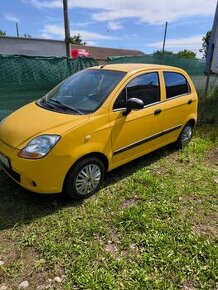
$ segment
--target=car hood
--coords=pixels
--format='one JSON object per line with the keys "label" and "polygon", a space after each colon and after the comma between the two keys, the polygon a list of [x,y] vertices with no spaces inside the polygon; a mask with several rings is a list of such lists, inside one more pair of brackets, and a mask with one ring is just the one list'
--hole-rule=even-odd
{"label": "car hood", "polygon": [[7,117],[0,126],[0,139],[5,143],[12,147],[16,148],[21,149],[33,138],[39,135],[46,134],[62,134],[72,129],[89,120],[89,115],[77,115],[67,114],[51,111],[40,107],[34,103],[30,103],[16,111]]}

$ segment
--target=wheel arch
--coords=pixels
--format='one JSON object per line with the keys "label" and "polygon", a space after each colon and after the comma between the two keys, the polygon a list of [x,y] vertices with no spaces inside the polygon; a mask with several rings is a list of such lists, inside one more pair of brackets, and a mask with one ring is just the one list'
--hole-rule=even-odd
{"label": "wheel arch", "polygon": [[175,141],[176,146],[178,149],[182,149],[185,145],[187,145],[187,143],[185,144],[182,144],[181,138],[183,131],[184,130],[186,126],[190,124],[192,127],[192,133],[190,137],[190,140],[188,142],[189,143],[192,137],[194,127],[196,123],[196,119],[192,118],[188,120],[182,128],[176,142]]}
{"label": "wheel arch", "polygon": [[196,124],[196,120],[192,118],[193,119],[191,119],[187,122],[186,123],[184,127],[189,123],[194,127]]}
{"label": "wheel arch", "polygon": [[194,128],[197,122],[197,117],[193,114],[190,115],[185,119],[183,124],[181,128],[180,129],[180,133],[181,133],[184,127],[189,123],[194,127],[192,128]]}
{"label": "wheel arch", "polygon": [[65,183],[68,175],[72,168],[82,160],[87,158],[90,157],[94,157],[100,159],[103,163],[105,167],[105,171],[107,172],[109,167],[109,161],[107,157],[103,153],[99,152],[90,152],[92,153],[88,153],[82,156],[72,164],[65,176],[63,184],[62,189],[64,189]]}

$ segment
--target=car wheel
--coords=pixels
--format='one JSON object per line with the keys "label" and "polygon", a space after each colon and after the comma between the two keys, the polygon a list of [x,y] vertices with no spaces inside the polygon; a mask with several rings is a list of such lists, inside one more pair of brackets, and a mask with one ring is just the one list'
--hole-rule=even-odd
{"label": "car wheel", "polygon": [[187,123],[181,132],[178,139],[176,143],[177,148],[181,149],[185,147],[190,141],[192,137],[193,133],[193,125],[191,123]]}
{"label": "car wheel", "polygon": [[65,182],[64,188],[64,192],[70,197],[75,200],[83,199],[88,197],[94,193],[98,190],[104,178],[105,174],[105,167],[103,163],[100,159],[93,157],[87,157],[77,162],[71,169],[67,175]]}

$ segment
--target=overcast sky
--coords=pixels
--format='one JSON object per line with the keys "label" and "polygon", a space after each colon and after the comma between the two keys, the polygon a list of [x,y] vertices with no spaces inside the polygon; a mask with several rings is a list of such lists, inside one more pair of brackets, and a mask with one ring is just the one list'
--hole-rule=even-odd
{"label": "overcast sky", "polygon": [[[82,38],[87,44],[104,47],[125,48],[141,50],[146,53],[152,53],[154,50],[161,49],[162,45],[165,21],[168,21],[168,32],[167,36],[166,49],[176,51],[183,49],[190,49],[196,52],[201,48],[202,38],[207,31],[211,29],[216,5],[216,0],[68,0],[70,24],[72,35],[80,33]],[[26,33],[34,37],[57,39],[64,39],[62,0],[1,0],[0,21],[0,29],[6,31],[7,35],[16,36],[15,23],[18,22],[21,35]]]}

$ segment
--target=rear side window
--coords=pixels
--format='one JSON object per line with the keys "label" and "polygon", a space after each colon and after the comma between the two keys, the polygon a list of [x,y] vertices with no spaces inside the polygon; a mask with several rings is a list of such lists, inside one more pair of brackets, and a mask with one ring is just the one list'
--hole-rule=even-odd
{"label": "rear side window", "polygon": [[177,96],[186,94],[190,93],[190,88],[188,83],[186,79],[183,75],[179,73],[169,72],[164,72],[164,77],[166,88],[166,97],[167,99],[172,98]]}

